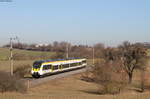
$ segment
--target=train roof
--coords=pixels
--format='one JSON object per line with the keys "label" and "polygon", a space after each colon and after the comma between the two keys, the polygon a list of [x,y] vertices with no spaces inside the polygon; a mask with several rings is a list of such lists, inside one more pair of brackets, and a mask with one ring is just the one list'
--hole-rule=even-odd
{"label": "train roof", "polygon": [[80,59],[85,59],[83,58],[70,58],[66,59],[54,59],[42,60],[34,61],[36,62],[43,63],[48,62],[61,61],[69,60]]}

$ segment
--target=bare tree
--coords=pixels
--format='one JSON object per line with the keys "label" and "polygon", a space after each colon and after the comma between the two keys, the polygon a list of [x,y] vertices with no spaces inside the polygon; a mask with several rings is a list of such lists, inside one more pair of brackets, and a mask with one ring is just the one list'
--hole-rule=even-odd
{"label": "bare tree", "polygon": [[129,79],[129,83],[133,82],[132,81],[132,78],[134,70],[140,66],[138,65],[137,65],[140,59],[144,57],[145,55],[146,57],[146,50],[145,49],[134,45],[135,44],[131,44],[128,42],[124,42],[122,46],[121,46],[123,53],[123,59],[122,57],[124,69],[128,75]]}
{"label": "bare tree", "polygon": [[100,43],[98,43],[94,45],[94,56],[97,58],[103,58],[104,56],[104,50],[105,48],[104,44]]}
{"label": "bare tree", "polygon": [[126,78],[126,74],[124,71],[123,73],[122,62],[117,60],[118,61],[108,62],[99,62],[94,65],[93,70],[94,71],[91,71],[93,76],[92,76],[95,82],[95,83],[99,84],[102,88],[99,89],[101,90],[99,90],[101,94],[115,94],[120,93],[120,91],[124,88],[127,83],[126,80],[127,82]]}

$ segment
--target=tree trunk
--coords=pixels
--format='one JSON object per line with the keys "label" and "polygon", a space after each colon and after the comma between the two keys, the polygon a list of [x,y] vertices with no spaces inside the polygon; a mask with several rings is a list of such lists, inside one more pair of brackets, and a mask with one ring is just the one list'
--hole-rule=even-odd
{"label": "tree trunk", "polygon": [[129,84],[133,83],[132,82],[132,73],[130,73],[128,74],[129,78]]}
{"label": "tree trunk", "polygon": [[145,75],[144,70],[141,70],[141,92],[144,92],[144,90],[145,78],[144,79]]}

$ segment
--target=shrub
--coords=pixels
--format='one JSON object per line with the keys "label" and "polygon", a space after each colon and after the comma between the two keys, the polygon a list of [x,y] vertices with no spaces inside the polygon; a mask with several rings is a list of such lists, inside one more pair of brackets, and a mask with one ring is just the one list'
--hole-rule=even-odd
{"label": "shrub", "polygon": [[124,72],[122,67],[121,66],[122,62],[121,64],[121,61],[116,61],[112,62],[112,61],[110,62],[96,63],[94,67],[93,68],[93,72],[92,70],[94,82],[98,84],[99,86],[100,84],[101,89],[100,87],[99,93],[104,94],[113,94],[120,93],[121,90],[126,86],[127,82],[126,83],[127,79],[126,81],[127,76],[126,78],[126,73]]}
{"label": "shrub", "polygon": [[147,71],[143,69],[144,70],[140,70],[140,81],[138,86],[135,86],[140,89],[140,92],[144,92],[145,90],[145,89],[149,88],[148,81],[147,83],[148,79],[145,77],[149,75],[146,75],[146,73]]}
{"label": "shrub", "polygon": [[88,70],[81,75],[81,80],[88,82],[94,82],[94,80],[92,72],[89,70]]}
{"label": "shrub", "polygon": [[119,84],[114,82],[109,82],[111,83],[106,83],[106,84],[102,86],[102,89],[100,86],[99,91],[99,93],[102,94],[116,94],[120,93],[121,89],[122,91],[123,86]]}
{"label": "shrub", "polygon": [[26,91],[26,87],[24,82],[20,80],[16,77],[14,76],[9,76],[11,75],[5,72],[2,72],[1,70],[0,75],[0,79],[1,77],[0,82],[0,92],[4,93],[5,92],[10,91],[25,92]]}
{"label": "shrub", "polygon": [[23,78],[25,75],[30,74],[31,66],[29,65],[24,65],[22,66],[21,66],[15,69],[14,71],[14,75],[19,78]]}

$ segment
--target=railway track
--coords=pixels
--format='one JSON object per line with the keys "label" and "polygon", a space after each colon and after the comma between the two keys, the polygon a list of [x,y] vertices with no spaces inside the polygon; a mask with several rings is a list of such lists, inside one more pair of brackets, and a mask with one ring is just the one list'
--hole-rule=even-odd
{"label": "railway track", "polygon": [[82,68],[73,70],[60,73],[54,74],[53,74],[49,76],[42,77],[38,79],[32,78],[28,78],[24,79],[27,83],[28,87],[31,87],[29,88],[34,87],[38,85],[46,82],[52,80],[61,78],[69,76],[80,73],[84,72],[89,68],[86,67],[84,68]]}

